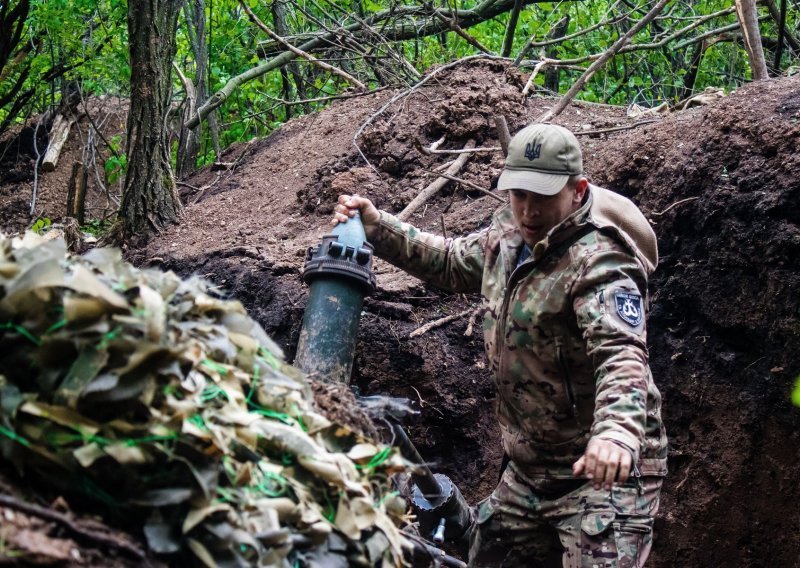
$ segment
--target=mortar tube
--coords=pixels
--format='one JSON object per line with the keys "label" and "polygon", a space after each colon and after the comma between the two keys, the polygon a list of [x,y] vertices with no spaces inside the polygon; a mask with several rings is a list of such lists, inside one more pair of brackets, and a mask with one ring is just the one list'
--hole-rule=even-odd
{"label": "mortar tube", "polygon": [[353,362],[360,317],[365,296],[373,291],[375,286],[375,277],[372,271],[372,247],[366,241],[366,235],[359,215],[344,223],[337,224],[330,234],[324,236],[321,245],[309,249],[302,278],[310,285],[309,299],[306,307],[294,365],[309,375],[324,381],[349,383]]}

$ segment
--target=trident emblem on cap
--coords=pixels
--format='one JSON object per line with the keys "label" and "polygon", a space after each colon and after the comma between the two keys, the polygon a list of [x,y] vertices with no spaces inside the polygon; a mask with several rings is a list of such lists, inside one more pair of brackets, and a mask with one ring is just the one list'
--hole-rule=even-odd
{"label": "trident emblem on cap", "polygon": [[530,142],[526,144],[525,151],[525,156],[528,160],[532,161],[540,157],[542,143],[537,144],[534,142]]}

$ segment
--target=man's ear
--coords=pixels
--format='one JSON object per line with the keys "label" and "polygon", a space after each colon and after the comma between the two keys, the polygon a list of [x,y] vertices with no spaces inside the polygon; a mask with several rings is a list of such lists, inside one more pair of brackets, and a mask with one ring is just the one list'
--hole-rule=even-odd
{"label": "man's ear", "polygon": [[581,177],[578,181],[575,188],[575,195],[574,197],[576,205],[582,203],[589,185],[587,177]]}

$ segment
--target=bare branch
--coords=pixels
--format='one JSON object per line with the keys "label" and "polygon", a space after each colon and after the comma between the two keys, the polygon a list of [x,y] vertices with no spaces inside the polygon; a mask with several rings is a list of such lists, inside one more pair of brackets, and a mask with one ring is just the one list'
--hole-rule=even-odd
{"label": "bare branch", "polygon": [[465,186],[483,193],[502,203],[507,202],[502,197],[486,189],[464,179],[426,168],[422,167],[420,168],[425,171],[454,182],[459,183]]}
{"label": "bare branch", "polygon": [[362,90],[367,90],[367,87],[360,81],[343,70],[320,61],[310,54],[300,49],[295,47],[276,34],[263,23],[252,11],[244,0],[239,0],[240,4],[253,22],[265,33],[298,56],[302,57],[323,69],[336,75],[353,85]]}
{"label": "bare branch", "polygon": [[657,15],[670,0],[660,0],[655,6],[621,38],[583,73],[559,102],[556,106],[543,114],[535,121],[540,122],[547,122],[559,115],[586,84],[591,77],[611,59],[615,56],[620,49],[630,41],[633,36],[637,33]]}
{"label": "bare branch", "polygon": [[[443,174],[438,174],[439,177],[420,192],[397,216],[401,221],[406,221],[420,207],[447,184],[449,180]],[[445,173],[449,176],[457,174],[470,157],[470,154],[466,153],[461,155]],[[464,146],[465,149],[475,148],[475,140],[470,139]]]}

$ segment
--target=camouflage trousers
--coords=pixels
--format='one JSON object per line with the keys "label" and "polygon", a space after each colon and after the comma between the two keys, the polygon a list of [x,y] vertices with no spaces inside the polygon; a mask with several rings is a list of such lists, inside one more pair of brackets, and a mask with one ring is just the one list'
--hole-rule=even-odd
{"label": "camouflage trousers", "polygon": [[623,485],[616,485],[610,490],[595,490],[592,485],[582,480],[533,479],[522,475],[511,461],[491,496],[478,504],[470,541],[469,567],[473,568],[500,567],[629,568],[638,568],[644,565],[651,549],[653,521],[659,505],[659,498],[663,477],[637,477]]}

